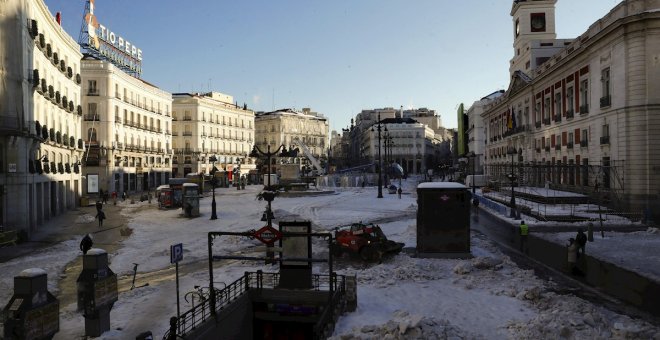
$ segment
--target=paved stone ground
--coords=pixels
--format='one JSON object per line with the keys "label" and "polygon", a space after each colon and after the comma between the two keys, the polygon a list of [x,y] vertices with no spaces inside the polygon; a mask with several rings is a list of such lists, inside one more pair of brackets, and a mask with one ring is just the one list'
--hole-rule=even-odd
{"label": "paved stone ground", "polygon": [[[119,231],[123,227],[127,225],[127,219],[120,214],[122,208],[119,204],[115,206],[110,200],[108,204],[104,204],[103,209],[107,218],[103,223],[103,228],[98,228],[98,221],[92,218],[96,215],[96,210],[94,206],[80,207],[74,210],[70,210],[50,220],[44,224],[38,227],[37,231],[33,233],[30,241],[25,242],[12,246],[0,247],[0,263],[6,262],[14,258],[25,256],[39,249],[48,247],[54,244],[77,237],[81,239],[85,233],[91,233],[94,241],[94,247],[100,247],[110,251],[123,239]],[[72,251],[80,251],[77,249],[72,249]]]}

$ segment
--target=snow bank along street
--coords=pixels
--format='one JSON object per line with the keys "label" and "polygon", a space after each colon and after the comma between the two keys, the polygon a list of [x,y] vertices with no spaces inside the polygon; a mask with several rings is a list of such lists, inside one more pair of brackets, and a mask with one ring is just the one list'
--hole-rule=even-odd
{"label": "snow bank along street", "polygon": [[[462,338],[489,339],[539,339],[556,338],[579,339],[660,339],[660,325],[652,319],[636,319],[616,313],[569,294],[558,294],[554,282],[541,280],[530,270],[522,270],[487,239],[473,231],[471,241],[472,259],[418,259],[404,253],[388,258],[379,264],[365,264],[342,258],[336,262],[338,274],[356,275],[358,280],[358,309],[339,318],[333,339],[370,339],[381,338],[404,339]],[[133,263],[139,263],[139,274],[170,268],[169,246],[176,243],[183,243],[184,249],[180,282],[182,296],[196,285],[208,286],[207,257],[207,231],[244,231],[261,228],[260,218],[266,203],[255,198],[262,186],[248,186],[245,190],[217,189],[218,220],[209,221],[211,197],[206,197],[200,202],[201,218],[182,218],[180,210],[158,210],[156,204],[122,202],[122,214],[129,219],[128,227],[133,231],[110,256],[110,268],[120,276],[132,275]],[[379,223],[389,239],[414,247],[416,240],[416,207],[415,182],[405,182],[402,198],[387,194],[377,200],[375,188],[337,189],[336,194],[293,198],[277,197],[273,203],[276,220],[312,220],[314,231],[330,231],[339,226],[359,221]],[[169,317],[176,315],[175,284],[172,276],[143,288],[122,291],[110,314],[111,330],[103,334],[102,339],[131,339],[148,329],[158,338],[167,330]],[[57,296],[61,288],[59,284],[64,267],[82,253],[76,251],[81,235],[71,235],[71,240],[1,264],[0,302],[7,303],[13,291],[13,277],[24,269],[38,267],[48,271],[49,291]],[[85,320],[76,310],[75,300],[61,303],[60,330],[55,339],[83,338]],[[246,271],[276,271],[277,267],[241,261],[216,262],[215,281],[231,283]],[[260,242],[254,240],[227,237],[216,243],[215,248],[225,253],[253,255]],[[635,250],[608,246],[599,238],[588,246],[588,252],[602,251],[612,253]],[[658,233],[647,233],[640,236],[649,242],[660,239]],[[320,255],[327,252],[320,242],[314,242],[314,251]],[[324,272],[328,267],[315,265],[315,272]],[[657,269],[660,265],[656,254],[651,260]],[[182,312],[191,307],[182,299]],[[609,239],[619,238],[618,234],[608,233]],[[566,235],[557,235],[562,243]]]}

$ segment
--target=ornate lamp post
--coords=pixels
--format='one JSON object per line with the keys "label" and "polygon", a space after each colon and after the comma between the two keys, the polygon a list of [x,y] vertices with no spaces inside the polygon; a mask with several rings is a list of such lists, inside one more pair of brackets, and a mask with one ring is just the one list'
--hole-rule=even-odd
{"label": "ornate lamp post", "polygon": [[[382,181],[382,168],[381,145],[381,135],[382,125],[380,116],[380,112],[378,115],[378,121],[375,125],[377,126],[378,138],[378,193],[377,198],[383,198],[382,191],[383,182]],[[374,130],[373,125],[372,127],[372,133]]]}
{"label": "ornate lamp post", "polygon": [[239,190],[241,189],[240,176],[240,158],[237,158],[236,161],[236,166],[234,169],[234,181],[236,184],[237,190]]}
{"label": "ornate lamp post", "polygon": [[511,155],[511,172],[508,176],[510,181],[511,181],[511,199],[510,204],[511,208],[510,217],[515,219],[516,218],[517,218],[516,212],[515,193],[514,186],[516,178],[516,176],[514,172],[514,156],[518,154],[517,153],[515,147],[511,146],[507,149],[507,153]]}
{"label": "ornate lamp post", "polygon": [[215,165],[215,161],[216,163],[217,159],[215,155],[211,155],[208,160],[212,162],[212,167],[211,174],[212,176],[211,181],[213,194],[211,206],[211,215],[210,220],[216,220],[217,218],[216,207],[215,190],[217,182],[215,175],[216,170]]}
{"label": "ornate lamp post", "polygon": [[[284,145],[280,145],[275,151],[271,152],[270,147],[270,143],[267,146],[267,152],[263,152],[255,144],[249,156],[255,158],[262,156],[266,156],[267,158],[268,169],[267,190],[270,190],[271,184],[270,177],[271,179],[271,157],[275,155],[282,149],[283,149],[281,156],[287,156],[288,154]],[[268,226],[272,226],[272,220],[273,216],[271,208],[271,203],[274,198],[274,194],[264,194],[263,196],[267,203],[266,220]]]}

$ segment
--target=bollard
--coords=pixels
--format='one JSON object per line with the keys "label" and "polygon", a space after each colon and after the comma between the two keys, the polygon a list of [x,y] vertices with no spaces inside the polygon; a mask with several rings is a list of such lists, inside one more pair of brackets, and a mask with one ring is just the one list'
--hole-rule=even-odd
{"label": "bollard", "polygon": [[104,250],[95,248],[90,250],[83,257],[83,269],[77,280],[78,304],[78,311],[82,311],[85,318],[85,336],[100,337],[103,332],[110,330],[110,311],[113,305],[118,299],[117,277],[108,266],[108,253]]}
{"label": "bollard", "polygon": [[4,331],[1,338],[8,339],[51,339],[59,330],[59,302],[52,294],[47,291],[47,275],[44,270],[37,268],[33,268],[22,271],[19,275],[14,277],[14,294],[2,312],[6,317],[4,324]]}

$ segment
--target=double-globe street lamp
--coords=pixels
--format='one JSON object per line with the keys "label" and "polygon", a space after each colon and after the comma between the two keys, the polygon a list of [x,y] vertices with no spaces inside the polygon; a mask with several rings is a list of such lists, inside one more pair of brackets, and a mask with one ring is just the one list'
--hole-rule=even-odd
{"label": "double-globe street lamp", "polygon": [[255,145],[254,145],[252,150],[249,156],[255,158],[262,156],[266,156],[267,160],[268,168],[267,191],[262,196],[267,202],[266,220],[268,226],[272,226],[272,220],[274,216],[271,209],[271,203],[273,200],[275,195],[271,188],[271,157],[277,155],[281,148],[282,150],[279,156],[282,157],[288,157],[290,154],[282,144],[276,150],[271,152],[270,147],[268,143],[266,152],[264,152]]}
{"label": "double-globe street lamp", "polygon": [[510,146],[506,152],[511,155],[511,172],[507,176],[511,183],[511,198],[510,205],[511,209],[510,213],[510,217],[515,219],[517,218],[516,211],[515,192],[514,187],[516,179],[517,178],[514,172],[514,156],[518,154],[514,146]]}
{"label": "double-globe street lamp", "polygon": [[[377,126],[378,138],[378,193],[377,198],[383,198],[382,191],[382,168],[381,145],[381,135],[382,125],[380,113],[378,115],[378,121],[375,125]],[[373,133],[374,129],[373,125],[371,130]]]}
{"label": "double-globe street lamp", "polygon": [[211,155],[208,160],[212,162],[211,177],[212,175],[211,182],[213,194],[211,206],[211,215],[210,219],[212,220],[216,220],[217,218],[216,207],[215,190],[217,182],[217,177],[216,179],[215,173],[217,170],[215,167],[215,162],[217,161],[217,157],[215,155]]}

